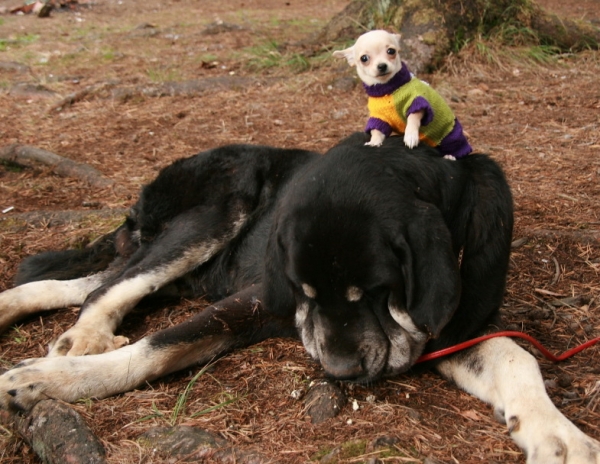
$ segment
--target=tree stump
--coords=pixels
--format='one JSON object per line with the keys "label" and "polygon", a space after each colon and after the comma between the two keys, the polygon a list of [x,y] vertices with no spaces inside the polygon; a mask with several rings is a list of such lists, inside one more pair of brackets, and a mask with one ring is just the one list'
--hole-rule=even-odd
{"label": "tree stump", "polygon": [[323,44],[346,42],[353,40],[366,31],[379,28],[398,32],[402,35],[401,56],[415,72],[429,72],[440,67],[448,53],[459,51],[466,43],[481,38],[492,38],[508,45],[520,44],[525,41],[535,45],[555,47],[557,51],[568,52],[600,47],[600,29],[589,22],[564,19],[546,12],[531,0],[497,0],[493,2],[482,0],[354,0],[330,21],[314,41]]}

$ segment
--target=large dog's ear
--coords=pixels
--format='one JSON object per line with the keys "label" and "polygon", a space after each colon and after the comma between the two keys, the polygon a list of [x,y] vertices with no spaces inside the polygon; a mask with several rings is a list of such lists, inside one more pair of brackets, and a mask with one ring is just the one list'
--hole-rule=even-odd
{"label": "large dog's ear", "polygon": [[290,316],[294,313],[296,306],[296,302],[293,290],[291,284],[286,276],[285,269],[286,263],[285,252],[277,234],[276,227],[273,227],[267,243],[263,276],[263,291],[262,302],[265,309],[271,313],[281,317],[286,317]]}
{"label": "large dog's ear", "polygon": [[408,225],[404,225],[404,232],[396,236],[396,252],[401,262],[405,282],[406,308],[414,322],[419,328],[428,332],[432,338],[437,338],[454,313],[460,300],[460,276],[457,259],[453,252],[451,236],[438,210],[431,205],[423,204],[417,207],[419,211]]}

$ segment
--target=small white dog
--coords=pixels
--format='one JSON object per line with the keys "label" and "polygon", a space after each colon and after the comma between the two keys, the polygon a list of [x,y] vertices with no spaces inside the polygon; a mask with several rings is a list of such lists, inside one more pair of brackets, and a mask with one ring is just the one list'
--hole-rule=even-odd
{"label": "small white dog", "polygon": [[371,140],[365,145],[380,146],[392,132],[403,133],[405,145],[412,149],[421,141],[438,149],[445,158],[458,159],[468,155],[472,150],[463,132],[462,127],[450,108],[441,96],[426,83],[415,77],[401,60],[398,52],[400,45],[400,35],[381,30],[374,30],[361,35],[352,47],[334,52],[332,56],[345,58],[351,66],[355,66],[369,97],[368,106],[370,116],[365,130],[371,133]]}

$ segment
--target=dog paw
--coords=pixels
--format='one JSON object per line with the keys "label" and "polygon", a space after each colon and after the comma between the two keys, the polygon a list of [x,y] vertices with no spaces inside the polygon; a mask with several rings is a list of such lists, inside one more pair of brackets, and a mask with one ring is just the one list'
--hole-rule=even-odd
{"label": "dog paw", "polygon": [[115,350],[128,344],[129,338],[122,336],[116,336],[108,330],[99,330],[94,328],[75,325],[51,343],[48,357],[63,356],[81,356],[95,354],[99,354]]}
{"label": "dog paw", "polygon": [[16,411],[28,411],[40,400],[52,398],[68,401],[74,401],[84,395],[73,394],[77,384],[74,378],[66,379],[60,374],[77,375],[78,373],[72,362],[76,358],[37,358],[23,361],[13,368],[0,376],[0,408]]}
{"label": "dog paw", "polygon": [[514,439],[526,452],[528,464],[600,464],[600,442],[586,435],[561,414],[546,420],[542,423],[530,423],[526,425],[520,421],[518,417],[513,417],[508,420],[509,431]]}
{"label": "dog paw", "polygon": [[163,367],[152,355],[152,350],[148,348],[147,342],[142,341],[120,349],[101,354],[88,356],[62,356],[31,359],[22,362],[0,376],[0,408],[19,411],[28,411],[39,401],[45,399],[56,399],[68,402],[73,402],[82,398],[102,398],[133,389],[144,382],[157,376],[157,368]]}
{"label": "dog paw", "polygon": [[456,161],[456,158],[452,155],[446,155],[442,158],[444,159],[452,161]]}
{"label": "dog paw", "polygon": [[412,148],[416,147],[419,143],[419,135],[418,131],[411,131],[407,130],[407,131],[404,135],[404,142],[407,147],[412,149]]}
{"label": "dog paw", "polygon": [[369,142],[365,143],[366,146],[369,146],[378,147],[382,145],[384,140],[385,140],[385,134],[377,129],[373,129],[372,131],[371,129],[371,137]]}

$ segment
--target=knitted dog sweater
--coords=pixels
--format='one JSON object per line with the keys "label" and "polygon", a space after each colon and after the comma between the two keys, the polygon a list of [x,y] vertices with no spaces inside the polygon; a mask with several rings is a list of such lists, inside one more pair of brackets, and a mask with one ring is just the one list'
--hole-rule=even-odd
{"label": "knitted dog sweater", "polygon": [[387,138],[393,131],[404,134],[408,115],[423,110],[424,114],[419,131],[420,135],[420,141],[438,149],[442,155],[451,155],[458,159],[468,155],[472,149],[465,137],[461,125],[444,99],[426,83],[411,74],[404,62],[402,68],[386,83],[369,86],[364,84],[365,89],[369,97],[368,106],[370,116],[365,129],[366,133],[376,129],[381,131]]}

